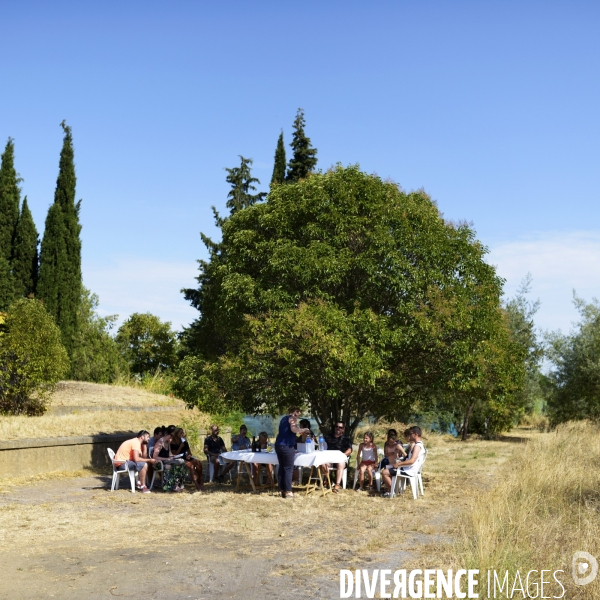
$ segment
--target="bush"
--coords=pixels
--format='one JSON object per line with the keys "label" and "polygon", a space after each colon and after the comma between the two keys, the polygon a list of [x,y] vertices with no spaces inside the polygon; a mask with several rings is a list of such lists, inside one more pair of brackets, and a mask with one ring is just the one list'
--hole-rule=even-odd
{"label": "bush", "polygon": [[11,305],[1,326],[0,341],[0,413],[13,414],[39,415],[45,412],[48,398],[54,390],[56,383],[68,372],[69,362],[67,353],[61,342],[61,334],[52,317],[48,314],[40,301],[32,299],[20,299]]}

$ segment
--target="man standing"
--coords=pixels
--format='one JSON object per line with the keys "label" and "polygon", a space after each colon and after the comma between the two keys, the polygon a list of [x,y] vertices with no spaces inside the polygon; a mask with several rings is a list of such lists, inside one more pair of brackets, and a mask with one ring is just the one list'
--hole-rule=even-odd
{"label": "man standing", "polygon": [[143,430],[138,433],[136,437],[125,441],[121,444],[115,455],[115,462],[119,466],[126,463],[128,469],[137,471],[139,479],[137,486],[139,491],[143,493],[151,493],[146,484],[146,477],[148,465],[157,463],[155,459],[144,457],[142,450],[142,444],[148,444],[150,436],[148,431]]}
{"label": "man standing", "polygon": [[[334,428],[333,434],[325,437],[328,450],[338,450],[349,457],[352,452],[352,444],[349,438],[344,435],[345,429],[344,423],[336,422]],[[344,470],[347,466],[347,462],[335,464],[336,470],[336,482],[331,490],[336,494],[340,488],[340,485],[342,481]],[[326,476],[331,465],[331,464],[326,464],[321,467]]]}

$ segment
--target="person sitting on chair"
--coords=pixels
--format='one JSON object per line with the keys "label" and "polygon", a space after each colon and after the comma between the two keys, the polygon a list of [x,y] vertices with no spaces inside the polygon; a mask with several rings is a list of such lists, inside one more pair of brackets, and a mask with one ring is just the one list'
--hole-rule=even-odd
{"label": "person sitting on chair", "polygon": [[231,438],[232,444],[232,450],[236,451],[245,450],[249,450],[251,446],[251,442],[247,435],[247,427],[243,423],[240,427],[240,434],[236,435]]}
{"label": "person sitting on chair", "polygon": [[202,462],[192,456],[189,444],[184,438],[185,434],[183,428],[177,428],[173,433],[170,445],[171,452],[174,456],[183,455],[182,458],[185,460],[184,465],[188,471],[197,491],[203,491],[202,466]]}
{"label": "person sitting on chair", "polygon": [[394,463],[390,463],[387,468],[383,469],[381,473],[386,485],[388,491],[381,495],[387,498],[392,490],[392,477],[399,472],[406,475],[413,476],[417,474],[422,463],[425,448],[421,439],[422,431],[419,426],[414,426],[409,429],[409,441],[412,447],[406,459],[402,459],[398,458]]}
{"label": "person sitting on chair", "polygon": [[115,455],[115,465],[120,466],[126,463],[128,469],[137,471],[139,479],[137,486],[142,493],[151,493],[146,484],[146,477],[148,464],[155,464],[157,461],[152,458],[143,457],[142,445],[147,444],[150,437],[149,432],[143,430],[138,433],[136,437],[125,441],[121,444]]}
{"label": "person sitting on chair", "polygon": [[[216,425],[211,425],[211,435],[205,438],[204,451],[210,463],[213,463],[215,471],[215,479],[222,480],[225,474],[236,464],[234,461],[228,462],[220,459],[220,454],[227,451],[224,441],[219,435],[219,427]],[[224,465],[223,471],[219,473],[219,465]]]}
{"label": "person sitting on chair", "polygon": [[[345,425],[341,422],[336,422],[335,425],[333,434],[325,437],[328,450],[338,450],[349,457],[352,452],[352,444],[349,438],[344,435]],[[347,466],[347,462],[346,462],[336,464],[336,482],[332,489],[333,493],[337,493],[340,488],[344,471]],[[329,468],[331,468],[331,464],[324,464],[321,468],[324,474],[327,476]]]}

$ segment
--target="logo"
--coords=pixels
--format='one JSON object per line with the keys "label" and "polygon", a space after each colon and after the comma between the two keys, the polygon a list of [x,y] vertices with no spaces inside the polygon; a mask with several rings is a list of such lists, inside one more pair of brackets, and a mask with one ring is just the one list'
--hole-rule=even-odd
{"label": "logo", "polygon": [[598,571],[598,563],[594,556],[584,551],[578,551],[573,555],[572,566],[572,576],[575,584],[581,586],[589,584],[596,578]]}

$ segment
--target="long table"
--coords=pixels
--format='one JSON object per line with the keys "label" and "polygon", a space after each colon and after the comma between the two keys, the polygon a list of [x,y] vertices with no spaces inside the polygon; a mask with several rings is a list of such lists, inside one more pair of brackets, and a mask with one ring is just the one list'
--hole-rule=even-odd
{"label": "long table", "polygon": [[[348,458],[345,454],[337,450],[326,450],[309,453],[297,453],[294,462],[294,467],[306,467],[311,469],[307,486],[305,487],[306,494],[321,489],[323,495],[332,489],[328,473],[329,489],[325,488],[320,466],[329,463],[335,464],[348,462]],[[274,451],[270,452],[263,451],[259,452],[254,452],[243,450],[223,453],[219,456],[227,461],[235,461],[240,463],[245,469],[248,475],[253,491],[257,489],[251,474],[250,464],[265,464],[278,465],[277,455]],[[240,486],[241,469],[238,467],[238,475],[236,489],[239,490]],[[313,474],[316,470],[318,477],[313,478]]]}

